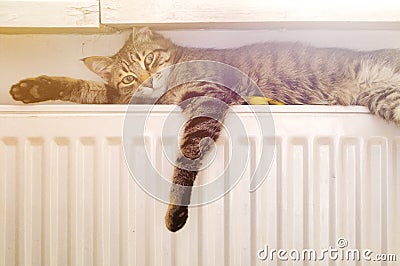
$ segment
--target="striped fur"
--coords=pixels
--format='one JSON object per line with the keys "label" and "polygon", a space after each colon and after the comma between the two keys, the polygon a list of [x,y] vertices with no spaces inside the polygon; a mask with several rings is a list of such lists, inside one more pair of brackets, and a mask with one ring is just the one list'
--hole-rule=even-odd
{"label": "striped fur", "polygon": [[[250,77],[267,97],[280,102],[291,104],[363,105],[382,118],[400,125],[400,50],[382,50],[365,52],[334,48],[316,48],[297,43],[260,43],[232,49],[204,49],[183,47],[176,45],[159,34],[147,28],[134,29],[129,39],[117,54],[111,57],[98,56],[82,59],[86,66],[101,77],[105,84],[62,77],[41,77],[23,80],[12,86],[10,92],[14,99],[25,103],[38,102],[48,100],[63,100],[81,103],[128,103],[134,93],[143,95],[142,99],[165,94],[157,100],[157,104],[180,104],[188,119],[180,146],[183,157],[178,158],[172,181],[185,186],[179,189],[171,188],[171,202],[177,203],[169,206],[166,217],[166,224],[169,230],[177,231],[184,225],[188,216],[187,206],[190,201],[190,193],[204,154],[208,148],[208,144],[200,142],[205,139],[217,140],[220,133],[227,106],[234,104],[243,104],[244,100],[236,94],[222,86],[205,82],[194,82],[181,85],[167,91],[175,75],[161,76],[158,71],[175,64],[195,60],[208,60],[217,61],[237,68]],[[217,107],[202,96],[218,99],[227,104]],[[241,95],[252,95],[247,86],[243,86],[236,92]],[[191,161],[182,158],[199,159],[188,168]],[[194,71],[212,72],[214,69],[198,69]],[[201,115],[210,113],[218,117],[212,118]],[[184,76],[193,74],[189,71],[178,75]],[[143,82],[145,87],[139,87]]]}

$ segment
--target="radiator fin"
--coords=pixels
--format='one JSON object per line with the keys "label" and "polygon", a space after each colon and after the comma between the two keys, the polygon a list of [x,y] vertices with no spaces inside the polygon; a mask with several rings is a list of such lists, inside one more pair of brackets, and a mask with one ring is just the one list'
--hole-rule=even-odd
{"label": "radiator fin", "polygon": [[[377,253],[400,254],[400,143],[399,130],[393,126],[378,122],[365,114],[337,114],[315,116],[304,114],[287,113],[276,116],[275,155],[268,177],[255,193],[249,193],[250,177],[256,169],[260,143],[270,143],[255,132],[250,133],[248,154],[230,154],[232,149],[225,133],[218,143],[213,164],[199,174],[198,185],[209,182],[228,165],[230,156],[249,160],[242,179],[228,194],[206,205],[191,208],[187,225],[177,233],[166,231],[164,217],[167,206],[146,193],[134,181],[125,163],[121,137],[122,119],[110,116],[81,116],[60,118],[53,116],[20,118],[3,123],[13,125],[4,129],[0,136],[0,266],[18,265],[27,266],[45,265],[68,266],[160,265],[164,266],[189,265],[247,265],[287,265],[275,258],[266,262],[257,259],[257,251],[263,247],[293,249],[313,248],[318,251],[330,246],[337,247],[337,238],[346,238],[349,248],[370,249]],[[132,137],[126,149],[133,154],[134,162],[139,165],[147,155],[165,177],[171,177],[173,170],[171,163],[164,155],[165,150],[176,155],[175,134],[167,134],[161,141],[160,130],[156,128],[148,134]],[[309,261],[306,265],[370,265],[351,261]],[[298,128],[297,123],[307,124],[308,119],[316,119],[325,126]],[[359,130],[351,121],[361,121],[354,118],[360,118],[372,131]],[[32,131],[14,130],[25,127],[26,119],[36,126]],[[139,147],[145,140],[149,154],[139,154]],[[143,168],[139,173],[148,176],[149,172]],[[110,121],[106,129],[103,124],[106,117]],[[304,265],[300,260],[289,265]],[[206,191],[198,197],[207,197]],[[340,125],[338,130],[331,125]],[[73,130],[75,124],[81,125]]]}

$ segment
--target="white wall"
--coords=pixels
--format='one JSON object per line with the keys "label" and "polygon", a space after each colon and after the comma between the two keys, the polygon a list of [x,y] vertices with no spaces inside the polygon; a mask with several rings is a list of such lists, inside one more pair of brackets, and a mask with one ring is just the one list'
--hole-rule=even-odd
{"label": "white wall", "polygon": [[[98,79],[95,75],[86,69],[79,59],[91,55],[112,55],[121,47],[129,31],[120,33],[108,34],[36,34],[0,35],[0,104],[15,104],[8,92],[11,85],[26,77],[34,77],[40,75],[46,75],[67,76],[85,79]],[[164,35],[169,37],[178,44],[201,47],[233,47],[260,41],[300,41],[319,46],[334,46],[365,50],[388,48],[400,48],[400,31],[390,30],[267,30],[217,30],[175,30],[161,31]]]}

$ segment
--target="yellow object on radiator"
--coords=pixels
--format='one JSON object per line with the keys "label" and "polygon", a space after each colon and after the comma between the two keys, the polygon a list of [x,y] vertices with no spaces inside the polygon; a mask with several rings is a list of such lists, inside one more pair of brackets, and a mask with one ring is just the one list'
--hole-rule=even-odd
{"label": "yellow object on radiator", "polygon": [[284,103],[277,101],[274,100],[270,98],[258,96],[253,96],[249,98],[249,104],[252,105],[285,105]]}

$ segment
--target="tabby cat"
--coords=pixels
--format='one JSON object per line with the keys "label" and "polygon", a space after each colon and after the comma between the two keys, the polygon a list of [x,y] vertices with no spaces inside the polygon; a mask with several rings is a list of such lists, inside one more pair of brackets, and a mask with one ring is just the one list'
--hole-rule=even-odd
{"label": "tabby cat", "polygon": [[[145,103],[147,98],[157,98],[157,104],[179,104],[188,118],[180,144],[181,154],[177,160],[172,179],[173,183],[181,186],[171,186],[171,200],[165,219],[167,228],[171,231],[176,231],[183,227],[187,220],[191,189],[203,157],[210,146],[209,142],[201,143],[203,138],[218,139],[224,117],[229,105],[248,103],[243,95],[252,95],[245,88],[241,88],[241,93],[237,93],[221,85],[202,81],[185,83],[169,89],[170,75],[161,75],[159,71],[171,65],[194,60],[212,60],[233,66],[248,75],[268,98],[287,104],[362,105],[368,107],[371,112],[400,126],[400,51],[396,50],[361,51],[333,48],[317,48],[295,43],[283,43],[275,42],[255,44],[232,49],[206,49],[182,47],[175,44],[161,35],[147,28],[135,29],[120,51],[111,57],[95,56],[82,59],[84,64],[103,79],[105,83],[61,77],[42,76],[23,80],[12,86],[10,93],[15,100],[30,103],[51,100],[61,100],[79,103],[129,103],[131,98],[136,92]],[[183,162],[185,158],[201,160],[190,169],[184,167]],[[217,99],[227,105],[217,103],[199,96],[207,96],[211,99]],[[214,116],[202,116],[205,110],[212,112]]]}

